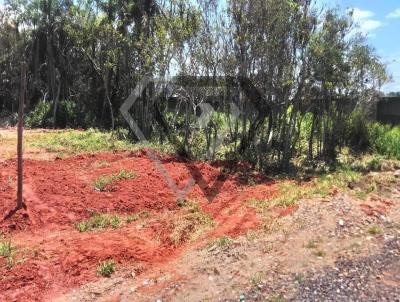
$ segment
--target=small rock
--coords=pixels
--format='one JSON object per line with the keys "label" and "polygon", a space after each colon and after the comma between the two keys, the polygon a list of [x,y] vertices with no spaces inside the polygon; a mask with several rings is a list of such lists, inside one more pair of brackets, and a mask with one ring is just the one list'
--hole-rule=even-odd
{"label": "small rock", "polygon": [[341,218],[338,222],[339,225],[343,227],[345,223]]}
{"label": "small rock", "polygon": [[397,170],[394,172],[394,176],[398,178],[400,177],[400,170]]}

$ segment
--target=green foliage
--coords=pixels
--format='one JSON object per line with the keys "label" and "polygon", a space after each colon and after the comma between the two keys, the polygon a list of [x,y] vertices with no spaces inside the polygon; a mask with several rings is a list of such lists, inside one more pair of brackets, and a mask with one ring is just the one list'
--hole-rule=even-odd
{"label": "green foliage", "polygon": [[130,179],[134,178],[136,174],[132,171],[122,170],[118,173],[109,175],[105,175],[101,176],[97,179],[94,182],[94,188],[99,191],[105,191],[108,189],[110,189],[109,186],[116,182],[121,180]]}
{"label": "green foliage", "polygon": [[0,257],[4,257],[5,258],[7,263],[7,267],[11,268],[15,263],[15,255],[16,249],[11,243],[11,241],[8,241],[4,239],[0,238]]}
{"label": "green foliage", "polygon": [[348,143],[350,147],[357,151],[366,151],[370,144],[369,137],[368,125],[366,122],[366,113],[362,110],[355,110],[349,118],[347,133],[347,137]]}
{"label": "green foliage", "polygon": [[226,248],[232,246],[234,244],[234,240],[231,237],[227,236],[223,236],[217,239],[213,242],[213,246],[217,247],[218,248]]}
{"label": "green foliage", "polygon": [[112,259],[111,259],[104,261],[100,262],[97,270],[98,274],[104,277],[109,277],[114,273],[116,268],[116,264],[114,260]]}
{"label": "green foliage", "polygon": [[25,126],[29,128],[37,128],[50,127],[51,125],[51,104],[48,102],[40,101],[31,112],[28,113],[25,119]]}
{"label": "green foliage", "polygon": [[189,201],[191,202],[187,202],[183,209],[183,213],[173,220],[171,228],[171,233],[170,238],[172,242],[176,246],[188,240],[192,240],[198,238],[202,233],[211,228],[214,224],[213,218],[208,214],[203,212],[199,204],[193,201]]}
{"label": "green foliage", "polygon": [[142,211],[142,212],[130,215],[126,218],[126,223],[128,223],[128,224],[136,221],[140,219],[146,219],[151,215],[146,211]]}
{"label": "green foliage", "polygon": [[393,158],[399,160],[400,160],[400,126],[393,127],[388,125],[384,125],[377,123],[373,123],[375,124],[370,125],[368,130],[369,136],[369,142],[371,150],[389,158]]}
{"label": "green foliage", "polygon": [[382,228],[380,226],[376,225],[372,225],[368,230],[368,233],[375,236],[376,235],[382,234],[383,232]]}
{"label": "green foliage", "polygon": [[114,150],[124,150],[132,148],[132,144],[126,141],[115,139],[112,133],[104,132],[94,129],[90,129],[86,131],[68,130],[44,133],[34,137],[36,139],[28,142],[29,146],[43,148],[51,152],[61,152],[71,154],[76,154],[84,152],[109,151]]}
{"label": "green foliage", "polygon": [[319,251],[314,252],[314,255],[319,258],[322,258],[326,256],[326,252],[322,250],[317,250]]}
{"label": "green foliage", "polygon": [[[6,14],[0,19],[0,100],[1,110],[16,114],[21,58],[32,58],[32,64],[28,64],[28,92],[31,102],[36,103],[41,96],[49,101],[40,101],[26,116],[27,127],[67,127],[99,127],[103,129],[118,129],[113,135],[91,131],[89,136],[73,132],[47,135],[32,144],[52,151],[71,154],[104,150],[125,149],[132,146],[126,141],[133,136],[118,109],[145,75],[161,75],[174,74],[205,77],[214,74],[210,79],[216,84],[212,87],[197,85],[175,85],[173,94],[177,96],[180,110],[175,111],[161,103],[161,114],[168,112],[166,119],[181,145],[170,142],[165,144],[166,138],[172,139],[167,126],[160,127],[160,116],[154,113],[153,100],[158,88],[149,86],[130,112],[148,140],[163,151],[167,149],[180,153],[185,149],[190,151],[197,158],[202,158],[218,135],[227,134],[213,157],[248,161],[263,172],[272,166],[287,172],[296,164],[317,159],[329,164],[334,163],[339,149],[347,144],[358,151],[368,147],[388,157],[399,158],[398,132],[392,131],[383,137],[371,138],[371,134],[381,130],[367,131],[362,114],[353,114],[338,100],[356,99],[365,100],[387,80],[385,68],[368,42],[353,33],[351,16],[337,8],[327,8],[317,15],[310,1],[296,1],[232,0],[223,5],[218,1],[141,1],[113,1],[71,2],[54,1],[48,9],[34,1],[18,1],[7,4]],[[217,104],[207,129],[197,129],[195,109],[204,103]],[[238,75],[247,77],[257,92],[242,83],[224,83],[220,76],[234,77]],[[230,102],[236,103],[243,113],[236,123],[230,119]],[[52,51],[43,51],[49,48],[43,36],[51,37]],[[60,102],[53,122],[53,103]]]}
{"label": "green foliage", "polygon": [[63,128],[75,128],[85,124],[84,122],[80,121],[79,111],[80,113],[80,111],[76,102],[69,100],[65,100],[61,102],[60,102],[58,111],[57,116],[57,126]]}
{"label": "green foliage", "polygon": [[271,207],[277,206],[284,207],[288,207],[297,204],[301,199],[310,198],[325,198],[330,194],[332,190],[336,188],[344,190],[347,190],[347,186],[349,182],[353,182],[359,180],[361,177],[361,173],[353,171],[347,168],[339,168],[338,171],[331,174],[326,174],[316,177],[312,180],[310,182],[298,183],[294,181],[285,181],[280,183],[278,193],[275,197],[270,200],[259,200],[254,198],[249,200],[250,204],[256,208],[261,214],[267,213]]}
{"label": "green foliage", "polygon": [[104,214],[94,213],[90,219],[75,224],[76,229],[80,232],[85,232],[104,229],[111,227],[112,228],[116,228],[120,227],[121,223],[122,223],[121,220],[118,216],[114,215]]}

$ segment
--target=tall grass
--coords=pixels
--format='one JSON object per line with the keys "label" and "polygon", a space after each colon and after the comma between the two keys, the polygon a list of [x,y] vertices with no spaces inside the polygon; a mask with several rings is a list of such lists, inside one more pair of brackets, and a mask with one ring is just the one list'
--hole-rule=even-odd
{"label": "tall grass", "polygon": [[51,152],[64,152],[68,154],[77,154],[83,152],[110,151],[115,150],[122,150],[131,149],[133,145],[129,142],[125,140],[120,140],[113,137],[112,133],[99,131],[94,129],[90,129],[86,131],[67,130],[45,133],[35,136],[34,140],[28,142],[30,146],[35,147],[43,148]]}
{"label": "tall grass", "polygon": [[400,126],[393,127],[388,125],[384,125],[377,123],[369,125],[368,129],[369,143],[372,151],[390,158],[400,160]]}

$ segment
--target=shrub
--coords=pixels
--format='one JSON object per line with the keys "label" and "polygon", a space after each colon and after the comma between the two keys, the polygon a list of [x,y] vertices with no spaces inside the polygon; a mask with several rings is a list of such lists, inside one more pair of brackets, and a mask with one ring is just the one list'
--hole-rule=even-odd
{"label": "shrub", "polygon": [[388,125],[384,125],[377,123],[375,123],[370,125],[368,129],[369,135],[370,148],[375,152],[390,158],[394,158],[400,161],[400,126],[393,127]]}
{"label": "shrub", "polygon": [[368,124],[366,122],[366,113],[362,110],[355,110],[350,117],[347,128],[348,134],[347,132],[347,137],[350,147],[358,151],[363,151],[367,150],[370,145],[370,140],[368,128]]}
{"label": "shrub", "polygon": [[41,101],[34,107],[34,109],[26,115],[25,122],[25,126],[29,128],[38,128],[47,127],[51,126],[51,105],[49,102]]}
{"label": "shrub", "polygon": [[59,103],[59,109],[57,113],[57,126],[63,128],[71,128],[78,127],[79,125],[79,109],[76,103],[70,100],[65,100]]}

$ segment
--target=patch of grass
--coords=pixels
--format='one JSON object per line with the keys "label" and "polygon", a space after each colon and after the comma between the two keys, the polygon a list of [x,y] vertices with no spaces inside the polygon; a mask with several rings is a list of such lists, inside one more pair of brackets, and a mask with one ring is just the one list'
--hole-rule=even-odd
{"label": "patch of grass", "polygon": [[288,301],[282,294],[278,294],[280,295],[273,296],[267,299],[266,301],[271,302],[286,302]]}
{"label": "patch of grass", "polygon": [[326,252],[321,250],[317,250],[319,251],[314,252],[314,255],[317,257],[322,258],[326,256]]}
{"label": "patch of grass", "polygon": [[251,276],[250,281],[250,282],[252,286],[256,286],[262,283],[267,277],[267,273],[262,271],[258,271]]}
{"label": "patch of grass", "polygon": [[315,178],[309,182],[305,183],[297,183],[294,181],[285,181],[279,184],[278,194],[270,200],[264,200],[250,199],[249,201],[252,206],[256,208],[259,213],[264,214],[268,210],[275,206],[284,207],[292,206],[298,203],[301,199],[310,198],[324,198],[330,195],[333,188],[337,188],[343,190],[347,190],[347,184],[352,181],[356,181],[361,178],[361,174],[348,169],[341,169],[336,172],[320,176]]}
{"label": "patch of grass", "polygon": [[307,244],[306,243],[305,248],[312,249],[314,249],[318,247],[318,243],[320,243],[316,240],[309,240]]}
{"label": "patch of grass", "polygon": [[260,236],[261,235],[259,231],[257,230],[249,230],[246,234],[246,239],[251,242],[256,242],[257,240]]}
{"label": "patch of grass", "polygon": [[115,271],[115,269],[116,265],[114,260],[112,259],[111,259],[104,261],[100,262],[97,270],[98,274],[104,277],[110,277]]}
{"label": "patch of grass", "polygon": [[126,140],[119,140],[109,132],[103,132],[94,129],[90,129],[86,131],[69,130],[46,132],[32,136],[28,138],[28,146],[42,148],[50,152],[64,152],[68,154],[76,154],[84,152],[113,151],[111,150],[128,150],[135,146]]}
{"label": "patch of grass", "polygon": [[190,241],[196,239],[207,230],[211,228],[214,224],[213,218],[208,214],[203,212],[199,204],[193,201],[186,203],[183,209],[184,213],[179,215],[176,219],[173,220],[171,227],[171,233],[170,238],[172,242],[176,246],[186,241]]}
{"label": "patch of grass", "polygon": [[389,158],[393,158],[399,160],[400,160],[400,143],[399,145],[400,137],[400,126],[392,127],[388,125],[384,125],[377,123],[369,125],[368,129],[369,141],[372,151],[376,152],[380,154]]}
{"label": "patch of grass", "polygon": [[380,226],[376,225],[372,225],[368,230],[368,233],[375,236],[376,235],[382,234],[383,232],[382,228]]}
{"label": "patch of grass", "polygon": [[15,265],[15,256],[16,250],[15,246],[12,245],[11,241],[3,239],[0,239],[0,257],[1,257],[5,258],[7,263],[7,267],[10,268]]}
{"label": "patch of grass", "polygon": [[356,197],[359,199],[364,200],[368,197],[368,193],[363,191],[357,190],[355,193]]}
{"label": "patch of grass", "polygon": [[131,223],[136,221],[140,219],[146,219],[151,215],[146,211],[141,211],[143,212],[133,214],[128,216],[125,221],[127,222],[125,223]]}
{"label": "patch of grass", "polygon": [[223,236],[219,238],[218,238],[213,242],[213,246],[216,246],[218,248],[225,248],[229,247],[233,245],[235,241],[230,237],[228,236]]}
{"label": "patch of grass", "polygon": [[109,175],[103,175],[96,179],[93,184],[95,189],[102,192],[109,190],[110,190],[109,186],[118,181],[126,179],[130,179],[134,178],[136,174],[132,171],[122,170],[118,173]]}
{"label": "patch of grass", "polygon": [[94,167],[97,168],[102,168],[109,167],[110,165],[110,164],[108,161],[104,160],[99,160],[101,161],[97,161],[94,163]]}
{"label": "patch of grass", "polygon": [[108,227],[116,228],[120,227],[121,223],[121,219],[118,216],[114,215],[104,214],[100,214],[96,213],[89,219],[85,221],[80,222],[75,225],[76,229],[80,232],[86,232],[101,229],[110,228]]}

